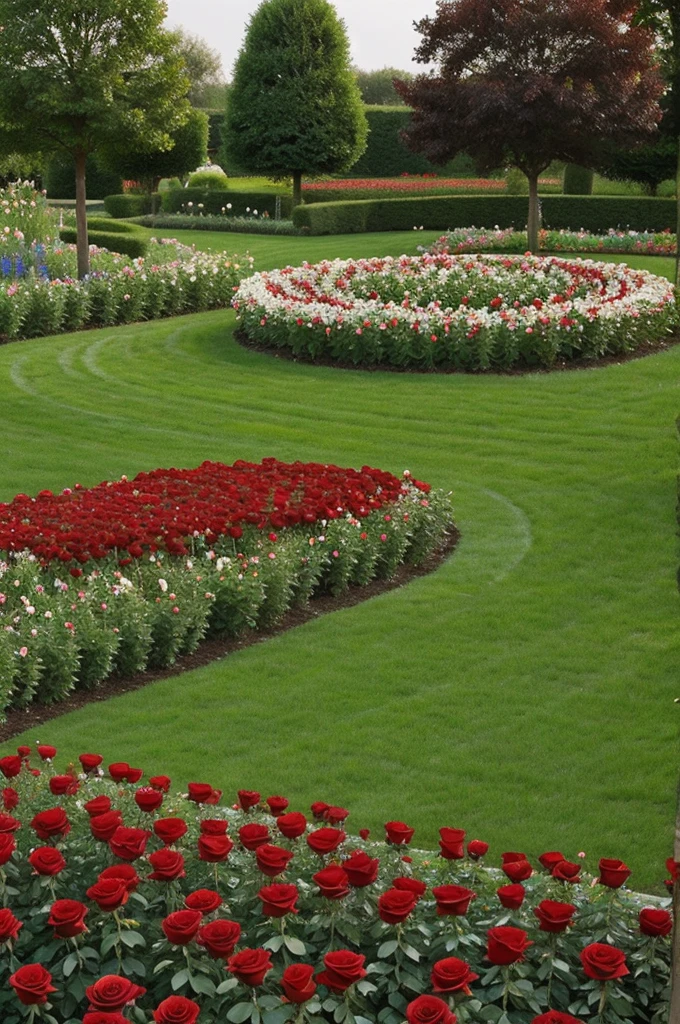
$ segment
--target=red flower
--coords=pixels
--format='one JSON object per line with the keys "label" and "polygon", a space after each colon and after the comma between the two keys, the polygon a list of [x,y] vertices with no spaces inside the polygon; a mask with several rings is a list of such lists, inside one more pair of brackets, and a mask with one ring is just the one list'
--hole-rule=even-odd
{"label": "red flower", "polygon": [[4,908],[0,910],[0,944],[4,944],[16,939],[20,930],[24,924],[16,918],[10,909]]}
{"label": "red flower", "polygon": [[51,983],[53,977],[41,964],[29,964],[21,967],[10,977],[9,982],[20,1002],[25,1005],[37,1005],[46,1003],[50,993],[57,991]]}
{"label": "red flower", "polygon": [[553,868],[558,864],[566,859],[562,853],[558,851],[551,851],[543,854],[538,858],[541,865],[550,873],[552,873]]}
{"label": "red flower", "polygon": [[96,840],[109,843],[118,828],[122,826],[123,822],[121,812],[117,810],[113,810],[90,818],[90,828],[92,835]]}
{"label": "red flower", "polygon": [[191,801],[201,804],[216,805],[219,801],[222,794],[221,790],[214,789],[211,785],[203,783],[189,783],[188,788],[188,796]]}
{"label": "red flower", "polygon": [[467,851],[470,858],[474,860],[478,860],[486,855],[489,848],[489,844],[479,840],[471,840],[467,846]]}
{"label": "red flower", "polygon": [[340,867],[336,865],[330,865],[313,875],[313,880],[318,887],[322,896],[328,899],[337,900],[344,898],[349,894],[349,879],[347,873]]}
{"label": "red flower", "polygon": [[270,842],[270,835],[268,827],[261,824],[252,823],[241,827],[239,830],[239,838],[242,845],[249,851],[254,851],[259,847]]}
{"label": "red flower", "polygon": [[434,996],[428,995],[421,995],[407,1005],[406,1014],[408,1024],[456,1024],[456,1018],[444,1001]]}
{"label": "red flower", "polygon": [[241,926],[236,922],[223,919],[218,919],[202,926],[197,934],[197,943],[205,948],[210,955],[216,959],[227,960],[232,953],[241,935]]}
{"label": "red flower", "polygon": [[577,909],[574,905],[550,900],[544,900],[539,903],[538,907],[534,908],[534,912],[540,923],[540,930],[552,933],[559,933],[564,931],[573,924],[572,918]]}
{"label": "red flower", "polygon": [[289,839],[295,839],[303,835],[306,829],[307,821],[305,815],[299,812],[291,812],[277,817],[276,825],[283,836]]}
{"label": "red flower", "polygon": [[349,810],[336,806],[328,806],[324,814],[324,818],[329,824],[333,825],[344,822],[349,815]]}
{"label": "red flower", "polygon": [[102,764],[103,760],[102,756],[98,754],[85,753],[80,755],[79,756],[79,760],[85,773],[91,773]]}
{"label": "red flower", "polygon": [[168,776],[160,775],[149,778],[149,785],[163,793],[168,793],[171,785],[171,780]]}
{"label": "red flower", "polygon": [[112,804],[111,799],[107,796],[101,795],[92,799],[84,804],[84,808],[90,817],[96,817],[109,812],[111,810]]}
{"label": "red flower", "polygon": [[514,852],[507,852],[502,854],[502,869],[511,882],[515,883],[524,881],[532,875],[533,870],[525,854]]}
{"label": "red flower", "polygon": [[52,905],[47,923],[55,928],[54,935],[61,938],[72,938],[87,931],[84,919],[89,911],[87,906],[78,901],[70,899],[56,900]]}
{"label": "red flower", "polygon": [[115,975],[108,975],[99,979],[91,986],[86,989],[86,995],[92,1009],[104,1012],[115,1013],[145,994],[146,989],[137,985],[125,978]]}
{"label": "red flower", "polygon": [[126,903],[129,897],[129,890],[125,880],[121,878],[105,877],[100,876],[99,880],[87,890],[86,894],[89,899],[97,903],[100,909],[105,912],[113,912]]}
{"label": "red flower", "polygon": [[102,870],[99,875],[99,881],[114,879],[123,881],[128,891],[133,893],[139,884],[140,879],[136,871],[131,864],[121,864],[112,866]]}
{"label": "red flower", "polygon": [[527,934],[524,930],[509,926],[500,926],[487,931],[487,957],[493,965],[506,966],[522,960],[527,949],[533,943],[527,939]]}
{"label": "red flower", "polygon": [[194,1001],[182,996],[172,995],[163,1000],[153,1012],[153,1018],[156,1024],[196,1024],[200,1011],[199,1005]]}
{"label": "red flower", "polygon": [[328,810],[329,805],[322,801],[318,801],[309,806],[313,816],[316,820],[320,820],[324,819],[326,811]]}
{"label": "red flower", "polygon": [[145,830],[119,826],[114,833],[109,843],[110,848],[114,855],[125,861],[133,861],[143,855],[151,833]]}
{"label": "red flower", "polygon": [[385,824],[386,836],[386,841],[393,844],[398,845],[409,844],[414,834],[414,829],[409,827],[405,823],[396,821],[391,821]]}
{"label": "red flower", "polygon": [[420,899],[427,890],[427,885],[423,882],[417,879],[406,876],[394,878],[392,884],[393,888],[414,893]]}
{"label": "red flower", "polygon": [[20,822],[9,814],[1,813],[0,811],[0,835],[10,834],[18,830],[21,826]]}
{"label": "red flower", "polygon": [[432,889],[437,905],[437,916],[453,915],[458,916],[464,916],[468,911],[470,903],[476,897],[475,893],[464,887],[456,885],[443,885]]}
{"label": "red flower", "polygon": [[448,828],[444,827],[439,829],[440,839],[440,855],[444,858],[450,860],[459,859],[463,859],[464,855],[464,842],[466,833],[463,829]]}
{"label": "red flower", "polygon": [[57,748],[51,745],[41,744],[37,746],[38,754],[43,761],[52,760],[57,756]]}
{"label": "red flower", "polygon": [[223,819],[203,819],[200,823],[200,833],[203,835],[225,835],[228,830],[228,822]]}
{"label": "red flower", "polygon": [[589,977],[601,982],[618,979],[628,974],[629,970],[626,966],[626,957],[624,952],[616,947],[602,943],[594,943],[587,946],[581,951],[580,956],[584,972]]}
{"label": "red flower", "polygon": [[207,889],[200,889],[188,894],[185,898],[185,905],[187,909],[200,911],[203,915],[208,914],[216,910],[221,906],[223,901],[221,896],[216,891]]}
{"label": "red flower", "polygon": [[613,889],[620,888],[626,881],[632,872],[622,860],[602,858],[599,862],[599,870],[600,874],[599,883]]}
{"label": "red flower", "polygon": [[238,795],[239,804],[243,810],[247,810],[259,804],[261,797],[260,793],[255,791],[239,790],[237,795]]}
{"label": "red flower", "polygon": [[275,795],[267,798],[266,802],[269,808],[271,814],[278,817],[284,813],[289,805],[289,801],[284,797]]}
{"label": "red flower", "polygon": [[354,851],[347,859],[342,862],[342,867],[346,874],[350,884],[355,888],[363,888],[375,882],[377,878],[379,869],[380,861],[376,858],[372,858],[363,851]]}
{"label": "red flower", "polygon": [[80,783],[77,778],[69,774],[52,776],[49,780],[49,788],[53,795],[61,796],[62,795],[72,795],[76,793],[80,787]]}
{"label": "red flower", "polygon": [[258,847],[255,853],[258,869],[264,874],[270,877],[275,877],[284,872],[288,864],[293,858],[293,854],[285,849],[270,844],[266,844]]}
{"label": "red flower", "polygon": [[227,970],[236,977],[240,983],[253,987],[259,986],[263,983],[265,975],[272,969],[273,965],[271,961],[269,952],[261,948],[254,949],[246,948],[229,958]]}
{"label": "red flower", "polygon": [[497,890],[497,895],[503,907],[507,909],[515,910],[520,908],[524,900],[526,893],[524,888],[520,883],[503,886]]}
{"label": "red flower", "polygon": [[574,884],[580,881],[580,875],[581,865],[577,863],[564,860],[555,865],[552,870],[552,876],[556,879]]}
{"label": "red flower", "polygon": [[669,912],[663,909],[649,908],[645,908],[640,911],[639,918],[640,931],[644,935],[652,937],[664,937],[670,934],[673,928],[673,921]]}
{"label": "red flower", "polygon": [[320,855],[324,855],[335,851],[346,838],[345,832],[331,827],[318,829],[307,836],[307,844],[314,852]]}
{"label": "red flower", "polygon": [[431,979],[432,985],[435,992],[441,992],[454,993],[460,991],[469,996],[471,992],[469,986],[473,981],[478,980],[478,975],[472,972],[468,964],[464,961],[454,957],[449,957],[436,962],[432,968]]}
{"label": "red flower", "polygon": [[281,981],[281,986],[288,1002],[298,1004],[308,1001],[315,994],[317,986],[313,979],[314,967],[306,964],[291,964],[284,970]]}
{"label": "red flower", "polygon": [[289,913],[296,914],[300,911],[295,907],[299,894],[297,887],[291,884],[274,883],[259,890],[258,896],[262,903],[262,913],[266,916],[276,918],[282,917]]}
{"label": "red flower", "polygon": [[179,910],[168,915],[161,923],[162,930],[170,943],[180,946],[188,945],[196,936],[202,922],[202,915],[200,911],[186,910]]}
{"label": "red flower", "polygon": [[325,970],[317,974],[317,981],[324,985],[332,991],[342,993],[348,988],[364,978],[367,973],[364,968],[365,956],[346,950],[341,950],[327,953],[323,959]]}
{"label": "red flower", "polygon": [[545,1013],[538,1016],[533,1019],[532,1024],[584,1024],[581,1020],[561,1011],[554,1010],[550,1010]]}
{"label": "red flower", "polygon": [[227,859],[234,846],[229,836],[198,836],[198,854],[199,860],[203,860],[210,864],[219,864]]}
{"label": "red flower", "polygon": [[17,755],[7,755],[7,756],[0,758],[0,772],[7,778],[11,779],[19,775],[22,767],[22,759]]}
{"label": "red flower", "polygon": [[148,877],[153,880],[164,881],[172,881],[186,876],[183,856],[180,852],[164,848],[148,856],[149,862],[154,870]]}
{"label": "red flower", "polygon": [[135,801],[142,812],[152,813],[158,809],[163,803],[163,793],[155,788],[149,786],[138,789],[135,793]]}
{"label": "red flower", "polygon": [[153,830],[157,837],[167,846],[173,845],[186,834],[187,830],[186,822],[181,818],[175,817],[158,819],[153,823]]}
{"label": "red flower", "polygon": [[65,836],[70,832],[71,826],[67,816],[62,808],[55,808],[43,811],[35,815],[31,822],[31,826],[34,830],[39,838],[45,841],[58,836]]}
{"label": "red flower", "polygon": [[28,862],[33,868],[36,873],[43,876],[54,876],[60,873],[66,866],[66,862],[59,850],[53,847],[39,847],[34,850],[28,858]]}
{"label": "red flower", "polygon": [[418,896],[414,893],[399,889],[388,889],[378,898],[378,912],[381,919],[387,924],[399,924],[407,919],[418,903]]}
{"label": "red flower", "polygon": [[0,865],[6,864],[11,858],[13,853],[16,848],[16,841],[11,833],[0,833]]}

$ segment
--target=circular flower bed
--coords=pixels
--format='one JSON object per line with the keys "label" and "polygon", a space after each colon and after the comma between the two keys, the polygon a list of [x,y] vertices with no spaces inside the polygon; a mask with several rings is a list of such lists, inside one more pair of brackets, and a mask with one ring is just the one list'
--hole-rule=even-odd
{"label": "circular flower bed", "polygon": [[[620,859],[603,858],[589,870],[584,853],[574,862],[557,850],[540,855],[536,867],[520,852],[501,853],[501,869],[485,866],[488,844],[450,826],[440,828],[439,857],[410,849],[415,830],[402,821],[389,821],[375,840],[362,828],[356,837],[347,830],[348,809],[317,800],[307,813],[291,809],[286,797],[241,789],[233,806],[221,806],[222,793],[207,782],[189,782],[186,793],[173,792],[171,778],[120,761],[106,765],[101,754],[88,752],[55,768],[55,747],[40,743],[35,754],[27,745],[0,759],[4,787],[0,807],[0,947],[1,951],[0,1016],[4,1024],[37,1019],[50,1024],[298,1024],[456,1024],[578,1024],[596,1018],[606,1024],[629,1020],[659,1024],[667,1019],[671,921],[666,901],[639,896],[626,887],[631,871]],[[670,859],[667,865],[675,878],[680,865]]]}
{"label": "circular flower bed", "polygon": [[595,359],[663,341],[678,324],[673,289],[667,280],[623,265],[554,257],[477,255],[465,256],[443,253],[410,257],[335,261],[259,273],[242,282],[232,302],[249,341],[291,351],[292,355],[358,365],[475,370],[506,369],[515,366],[550,366],[559,360]]}

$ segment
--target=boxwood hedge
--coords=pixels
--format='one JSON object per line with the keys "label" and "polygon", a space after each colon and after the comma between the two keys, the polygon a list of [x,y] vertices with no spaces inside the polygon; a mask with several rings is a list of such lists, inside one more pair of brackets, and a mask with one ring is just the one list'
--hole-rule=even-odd
{"label": "boxwood hedge", "polygon": [[[107,230],[88,230],[89,243],[111,251],[126,255],[133,259],[145,255],[147,251],[148,245],[146,237],[139,232],[129,233]],[[62,227],[59,233],[62,241],[68,243],[76,243],[76,228]]]}
{"label": "boxwood hedge", "polygon": [[[256,209],[260,215],[266,212],[271,218],[275,216],[277,195],[258,191],[244,192],[226,189],[182,188],[173,189],[163,193],[161,199],[163,212],[168,213],[202,212],[206,214],[219,214],[231,204],[230,215],[241,216]],[[290,219],[292,211],[292,195],[281,195],[281,218]],[[202,203],[202,210],[198,210]]]}

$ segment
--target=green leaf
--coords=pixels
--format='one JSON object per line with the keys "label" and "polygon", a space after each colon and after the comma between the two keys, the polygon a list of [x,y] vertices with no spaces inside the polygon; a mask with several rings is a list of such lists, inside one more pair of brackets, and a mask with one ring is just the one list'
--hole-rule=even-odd
{"label": "green leaf", "polygon": [[293,936],[285,935],[285,944],[287,948],[293,955],[302,956],[306,954],[306,946],[301,940]]}
{"label": "green leaf", "polygon": [[62,966],[64,977],[67,978],[73,973],[78,964],[78,958],[76,953],[72,952],[64,959]]}
{"label": "green leaf", "polygon": [[241,1024],[250,1018],[253,1008],[253,1004],[250,1002],[240,1002],[231,1007],[227,1014],[227,1020],[231,1022],[231,1024]]}
{"label": "green leaf", "polygon": [[155,975],[166,969],[168,967],[174,965],[174,961],[166,959],[157,964],[154,968],[153,973]]}
{"label": "green leaf", "polygon": [[268,940],[263,944],[263,948],[276,952],[281,948],[284,942],[284,938],[280,935],[276,935]]}
{"label": "green leaf", "polygon": [[113,948],[114,948],[117,942],[117,934],[114,933],[107,936],[102,940],[101,947],[101,956],[103,957]]}
{"label": "green leaf", "polygon": [[138,946],[142,947],[146,947],[146,941],[140,933],[128,930],[120,933],[122,943],[130,948]]}
{"label": "green leaf", "polygon": [[212,998],[215,994],[215,986],[213,982],[204,975],[198,974],[193,974],[189,976],[190,985],[194,992],[201,994],[204,994]]}
{"label": "green leaf", "polygon": [[370,982],[364,979],[357,984],[357,989],[362,995],[366,995],[377,990],[376,986]]}
{"label": "green leaf", "polygon": [[215,993],[217,995],[222,995],[226,993],[235,987],[238,983],[237,979],[234,976],[220,983],[220,985],[216,988]]}
{"label": "green leaf", "polygon": [[384,959],[390,957],[395,952],[398,947],[398,943],[397,940],[387,940],[381,944],[378,950],[377,955],[379,959]]}
{"label": "green leaf", "polygon": [[123,970],[126,975],[134,975],[142,977],[146,977],[146,965],[142,961],[132,957],[125,957],[122,962]]}
{"label": "green leaf", "polygon": [[406,955],[408,957],[415,962],[419,962],[421,958],[420,954],[414,947],[407,943],[402,946],[403,951]]}
{"label": "green leaf", "polygon": [[278,1006],[277,1008],[265,1011],[262,1015],[263,1024],[282,1024],[290,1018],[291,1014],[291,1008],[287,1006]]}
{"label": "green leaf", "polygon": [[186,969],[182,969],[174,974],[171,980],[171,986],[174,992],[176,991],[185,985],[189,979],[189,971]]}
{"label": "green leaf", "polygon": [[333,1015],[333,1019],[335,1022],[335,1024],[341,1024],[341,1022],[345,1020],[348,1012],[348,1006],[346,1002],[341,1002],[336,1008]]}

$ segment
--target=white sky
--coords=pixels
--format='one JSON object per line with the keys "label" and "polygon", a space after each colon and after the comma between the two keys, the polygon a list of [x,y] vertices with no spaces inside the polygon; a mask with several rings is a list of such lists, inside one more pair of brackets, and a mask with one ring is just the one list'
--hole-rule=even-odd
{"label": "white sky", "polygon": [[[435,13],[436,0],[335,0],[335,7],[347,26],[351,45],[353,63],[365,70],[371,70],[389,66],[401,69],[409,69],[415,47],[420,37],[413,28],[413,21]],[[242,42],[247,21],[259,5],[259,0],[168,0],[168,27],[182,27],[192,34],[204,37],[209,45],[221,53],[226,77],[231,77],[232,66]],[[414,65],[412,70],[418,70],[421,66]]]}

